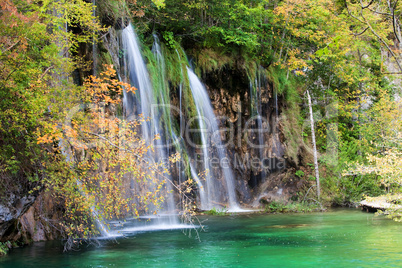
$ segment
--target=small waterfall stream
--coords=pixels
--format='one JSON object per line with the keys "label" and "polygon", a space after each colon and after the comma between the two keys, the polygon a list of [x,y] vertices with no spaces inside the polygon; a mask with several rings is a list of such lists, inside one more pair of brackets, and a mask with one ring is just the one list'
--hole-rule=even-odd
{"label": "small waterfall stream", "polygon": [[[264,129],[262,117],[262,105],[261,100],[262,96],[261,92],[263,84],[265,81],[265,77],[257,71],[257,76],[254,81],[254,83],[250,82],[250,87],[251,109],[251,117],[255,123],[254,128],[257,134],[257,144],[254,142],[251,143],[254,148],[257,152],[260,161],[264,160],[264,150],[266,146],[264,139],[264,133],[268,130]],[[266,172],[264,168],[261,168],[261,170],[255,170],[259,173],[259,177],[260,182],[264,181],[266,177]],[[257,186],[259,182],[255,176],[253,182],[253,187]]]}
{"label": "small waterfall stream", "polygon": [[[255,78],[250,78],[250,101],[251,117],[255,131],[252,137],[251,149],[258,155],[262,164],[260,168],[256,168],[252,170],[253,174],[252,178],[249,183],[250,187],[255,187],[264,182],[270,173],[278,171],[282,168],[282,164],[284,150],[280,142],[279,131],[279,118],[278,93],[276,88],[271,89],[268,80],[266,72],[263,67],[260,66],[255,73]],[[270,96],[269,91],[273,94]]]}
{"label": "small waterfall stream", "polygon": [[[159,85],[155,83],[154,87],[157,87],[158,96],[153,99],[153,104],[152,104],[158,113],[155,124],[155,132],[161,134],[161,139],[159,140],[160,152],[163,160],[167,159],[171,154],[170,148],[171,142],[175,140],[172,135],[174,133],[173,130],[171,120],[170,110],[169,88],[165,81],[165,71],[166,73],[165,63],[158,37],[154,34],[154,42],[152,50],[157,61],[158,65]],[[166,186],[168,194],[166,198],[166,205],[167,211],[176,213],[176,207],[174,198],[173,189],[171,183],[167,182]],[[161,133],[158,128],[162,118],[164,122],[164,131],[165,132]],[[178,223],[177,217],[170,217],[170,222],[174,224]],[[170,174],[165,174],[172,183],[173,180]]]}
{"label": "small waterfall stream", "polygon": [[275,118],[273,131],[274,137],[274,141],[273,150],[276,157],[283,157],[284,151],[279,138],[279,116],[278,97],[278,93],[276,89],[274,90],[275,106]]}
{"label": "small waterfall stream", "polygon": [[[222,161],[227,155],[225,147],[223,146],[218,125],[216,119],[209,97],[205,88],[193,71],[189,68],[187,68],[188,76],[191,90],[196,107],[201,138],[201,144],[204,171],[206,171],[205,180],[201,187],[205,190],[205,195],[204,200],[201,201],[201,209],[211,209],[214,207],[221,207],[221,204],[225,203],[225,197],[227,197],[228,209],[230,211],[235,211],[240,209],[237,200],[235,189],[235,183],[232,171],[229,165],[225,165]],[[219,189],[218,178],[214,173],[210,163],[214,156],[211,152],[212,147],[217,153],[219,164],[218,169],[222,172],[225,194]]]}

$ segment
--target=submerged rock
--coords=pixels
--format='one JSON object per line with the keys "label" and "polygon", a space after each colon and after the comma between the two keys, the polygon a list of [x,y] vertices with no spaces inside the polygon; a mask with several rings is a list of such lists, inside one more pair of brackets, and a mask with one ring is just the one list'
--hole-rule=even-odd
{"label": "submerged rock", "polygon": [[300,228],[309,227],[313,225],[307,224],[287,224],[285,225],[278,225],[266,226],[266,228],[274,228],[278,229],[295,228]]}

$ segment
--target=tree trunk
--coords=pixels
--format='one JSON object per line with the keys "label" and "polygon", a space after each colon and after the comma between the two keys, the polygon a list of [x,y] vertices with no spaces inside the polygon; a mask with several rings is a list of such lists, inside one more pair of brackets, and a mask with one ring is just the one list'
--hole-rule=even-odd
{"label": "tree trunk", "polygon": [[308,89],[307,91],[308,103],[309,107],[310,119],[311,126],[312,140],[313,148],[314,162],[316,178],[317,193],[318,201],[320,198],[320,182],[318,166],[317,152],[316,145],[315,135],[314,126],[314,122],[312,108],[311,98]]}

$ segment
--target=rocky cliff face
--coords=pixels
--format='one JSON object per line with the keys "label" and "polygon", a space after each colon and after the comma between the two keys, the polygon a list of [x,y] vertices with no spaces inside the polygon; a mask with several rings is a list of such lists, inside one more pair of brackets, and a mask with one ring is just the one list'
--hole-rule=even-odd
{"label": "rocky cliff face", "polygon": [[61,233],[60,232],[59,219],[61,219],[61,208],[56,206],[52,198],[49,193],[43,192],[37,197],[30,196],[19,198],[15,196],[5,205],[0,205],[0,241],[6,241],[17,242],[17,244],[26,244],[32,242],[39,241],[52,240],[60,237]]}
{"label": "rocky cliff face", "polygon": [[232,167],[237,179],[236,189],[240,202],[248,206],[259,207],[261,198],[265,202],[276,201],[289,201],[305,183],[293,175],[294,171],[287,165],[285,158],[285,140],[280,122],[281,116],[282,98],[276,96],[272,85],[268,83],[261,87],[259,97],[260,107],[260,119],[258,124],[253,111],[251,99],[250,84],[244,70],[228,69],[223,69],[219,71],[203,74],[203,80],[207,87],[215,113],[220,119],[220,128],[229,130],[222,133],[222,140],[227,141],[227,149]]}
{"label": "rocky cliff face", "polygon": [[26,213],[22,215],[19,221],[21,225],[20,231],[25,240],[32,241],[39,241],[52,240],[61,237],[61,229],[59,224],[62,217],[62,212],[61,208],[56,205],[52,197],[49,193],[43,192],[35,201],[33,205],[30,207]]}
{"label": "rocky cliff face", "polygon": [[0,205],[0,241],[4,242],[9,240],[16,241],[15,233],[18,229],[19,218],[31,207],[35,200],[35,196],[19,196],[13,193],[8,193]]}

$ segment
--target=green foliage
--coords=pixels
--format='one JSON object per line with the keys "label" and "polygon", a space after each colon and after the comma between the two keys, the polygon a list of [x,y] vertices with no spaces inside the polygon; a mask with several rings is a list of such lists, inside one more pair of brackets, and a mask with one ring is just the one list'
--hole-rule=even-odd
{"label": "green foliage", "polygon": [[282,112],[281,119],[281,123],[283,127],[283,133],[285,137],[286,152],[285,153],[288,160],[293,162],[297,166],[305,164],[312,158],[312,152],[309,145],[308,146],[302,138],[302,124],[299,119],[299,107],[295,105],[290,107],[286,110]]}
{"label": "green foliage", "polygon": [[152,0],[152,1],[158,9],[165,7],[165,1],[163,0]]}
{"label": "green foliage", "polygon": [[[32,188],[37,186],[45,175],[43,163],[47,160],[44,148],[37,144],[38,132],[45,132],[54,127],[53,121],[63,117],[65,108],[70,106],[75,100],[73,91],[77,89],[72,83],[67,74],[77,67],[79,60],[74,63],[75,57],[64,57],[69,53],[75,53],[79,45],[94,38],[94,34],[102,30],[96,19],[92,15],[92,4],[80,1],[49,1],[39,4],[28,1],[7,1],[1,4],[0,25],[0,65],[2,70],[0,75],[0,166],[1,180],[7,187],[0,187],[0,192],[6,188],[10,192],[22,190],[22,194]],[[65,28],[66,23],[82,29],[81,34],[77,35]]]}
{"label": "green foliage", "polygon": [[5,255],[8,253],[10,246],[11,248],[11,243],[8,241],[6,242],[0,242],[0,257]]}
{"label": "green foliage", "polygon": [[295,175],[299,177],[300,178],[302,178],[304,176],[304,172],[301,170],[297,170],[295,173]]}
{"label": "green foliage", "polygon": [[[99,17],[103,18],[108,21],[109,25],[113,25],[118,22],[121,22],[122,18],[122,17],[126,17],[129,13],[128,9],[129,3],[126,3],[130,1],[122,0],[110,0],[106,1],[97,1],[96,4],[96,11],[98,16],[99,14]],[[133,12],[133,15],[138,14],[135,12]]]}
{"label": "green foliage", "polygon": [[372,203],[374,204],[383,209],[379,209],[376,214],[379,215],[384,215],[388,218],[389,218],[398,222],[402,222],[402,191],[398,191],[397,193],[391,193],[385,194],[381,196],[375,197],[370,197],[366,196],[364,201],[368,201],[368,204]]}
{"label": "green foliage", "polygon": [[[392,112],[388,112],[393,105],[386,100],[393,90],[384,80],[381,51],[385,42],[379,43],[378,38],[389,39],[391,35],[389,26],[384,23],[388,18],[374,16],[357,2],[347,0],[341,9],[331,1],[322,0],[318,1],[282,1],[274,11],[276,22],[286,28],[277,33],[282,35],[278,39],[277,66],[296,74],[297,82],[303,90],[290,96],[298,96],[307,89],[312,92],[314,113],[321,116],[315,123],[317,145],[320,152],[321,179],[326,199],[341,205],[353,204],[361,200],[364,194],[379,195],[384,191],[377,176],[354,174],[342,177],[343,170],[350,169],[350,163],[366,162],[365,156],[378,150],[370,142],[379,141],[389,128],[389,124],[395,116],[391,116]],[[297,155],[295,142],[287,138],[288,147],[287,154],[293,160]],[[336,138],[332,151],[328,136],[333,125],[337,125],[334,131]],[[284,131],[285,137],[294,137],[294,130],[285,122]],[[306,138],[301,140],[307,143],[311,134],[303,129],[302,134]],[[308,113],[306,105],[299,113],[306,118]],[[337,104],[334,112],[327,108],[335,103]],[[377,8],[387,10],[382,4],[378,3]],[[299,152],[299,156],[306,155],[306,152]],[[273,81],[280,79],[272,76]],[[367,25],[376,25],[373,29]],[[375,30],[380,35],[375,35]]]}
{"label": "green foliage", "polygon": [[223,209],[218,209],[214,207],[212,209],[204,212],[204,213],[208,215],[219,216],[224,216],[228,215],[228,214],[227,210]]}
{"label": "green foliage", "polygon": [[303,202],[291,202],[287,203],[275,201],[271,202],[265,206],[265,208],[264,212],[269,213],[284,213],[301,212],[305,212],[303,213],[310,212],[320,210],[321,208],[318,204],[314,203],[310,203],[302,201]]}
{"label": "green foliage", "polygon": [[[196,44],[197,50],[206,49],[214,49],[218,48],[223,54],[233,55],[246,54],[256,58],[270,53],[264,49],[266,40],[270,35],[268,30],[272,15],[271,11],[266,9],[267,1],[261,1],[258,2],[245,0],[239,1],[226,0],[224,1],[180,1],[175,0],[166,2],[165,8],[161,9],[151,6],[145,1],[138,1],[138,6],[147,6],[143,17],[139,19],[139,23],[147,25],[140,28],[147,29],[153,28],[159,32],[165,32],[164,37],[169,44],[173,35],[183,37],[183,44]],[[265,50],[259,55],[254,52]]]}
{"label": "green foliage", "polygon": [[234,62],[233,57],[230,56],[218,51],[219,50],[215,49],[205,48],[207,49],[197,50],[193,51],[192,53],[195,57],[197,65],[197,67],[201,69],[203,72],[207,73],[212,71],[216,71],[222,69],[223,67],[227,67],[229,68],[233,66]]}
{"label": "green foliage", "polygon": [[321,180],[322,186],[324,190],[323,193],[323,199],[326,200],[333,205],[342,206],[355,206],[363,199],[365,195],[373,196],[377,196],[386,192],[379,184],[379,178],[374,176],[355,176],[337,177],[333,175],[332,176],[328,174],[326,177]]}
{"label": "green foliage", "polygon": [[173,32],[169,31],[165,31],[164,33],[163,31],[163,37],[166,44],[169,48],[174,49],[176,48],[176,43],[174,39],[174,35]]}

